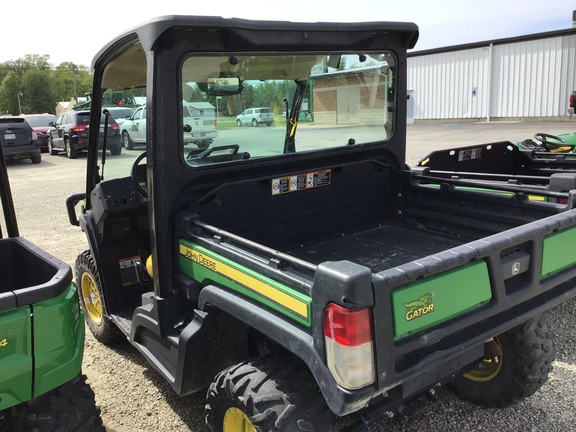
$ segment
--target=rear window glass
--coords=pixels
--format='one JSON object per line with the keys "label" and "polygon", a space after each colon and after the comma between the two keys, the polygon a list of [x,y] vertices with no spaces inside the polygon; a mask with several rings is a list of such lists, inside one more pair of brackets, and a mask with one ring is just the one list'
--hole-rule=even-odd
{"label": "rear window glass", "polygon": [[89,124],[90,118],[90,113],[88,112],[86,113],[79,113],[77,114],[78,122],[82,124]]}
{"label": "rear window glass", "polygon": [[43,116],[25,117],[26,121],[33,127],[37,127],[48,126],[50,122],[55,122],[56,120],[56,116],[52,116],[46,115],[48,116]]}
{"label": "rear window glass", "polygon": [[25,123],[25,119],[21,118],[0,118],[0,123],[5,124],[12,124]]}
{"label": "rear window glass", "polygon": [[260,108],[262,109],[257,109],[257,112],[264,113],[268,113],[272,111],[268,108]]}

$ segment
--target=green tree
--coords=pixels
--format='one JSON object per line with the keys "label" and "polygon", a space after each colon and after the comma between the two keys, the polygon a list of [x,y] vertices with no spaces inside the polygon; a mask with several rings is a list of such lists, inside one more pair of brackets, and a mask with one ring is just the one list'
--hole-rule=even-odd
{"label": "green tree", "polygon": [[21,86],[22,90],[22,94],[21,99],[23,112],[30,113],[44,113],[42,112],[54,113],[56,104],[52,95],[51,82],[51,72],[49,69],[45,70],[39,69],[29,69],[24,75]]}
{"label": "green tree", "polygon": [[68,101],[76,96],[81,97],[91,91],[92,83],[92,76],[87,67],[69,62],[63,62],[55,68],[53,75],[53,94],[57,101]]}
{"label": "green tree", "polygon": [[18,98],[21,93],[21,78],[13,71],[9,71],[0,84],[0,112],[3,114],[12,114],[16,115],[20,113],[19,102]]}

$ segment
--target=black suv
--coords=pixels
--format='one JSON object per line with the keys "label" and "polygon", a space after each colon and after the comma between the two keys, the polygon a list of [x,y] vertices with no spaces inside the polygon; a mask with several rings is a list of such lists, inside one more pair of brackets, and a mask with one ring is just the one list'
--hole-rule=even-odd
{"label": "black suv", "polygon": [[33,163],[37,164],[41,162],[41,152],[36,133],[27,121],[21,117],[0,117],[0,139],[5,159],[30,159]]}
{"label": "black suv", "polygon": [[[69,111],[60,115],[56,121],[54,127],[48,131],[48,147],[51,155],[57,154],[61,151],[66,151],[68,158],[73,159],[78,156],[79,151],[83,151],[88,149],[88,143],[90,120],[90,110],[84,110],[82,111]],[[121,154],[121,143],[118,123],[114,119],[110,115],[108,120],[107,147],[113,156]],[[100,133],[104,134],[104,116],[102,114],[100,124]]]}

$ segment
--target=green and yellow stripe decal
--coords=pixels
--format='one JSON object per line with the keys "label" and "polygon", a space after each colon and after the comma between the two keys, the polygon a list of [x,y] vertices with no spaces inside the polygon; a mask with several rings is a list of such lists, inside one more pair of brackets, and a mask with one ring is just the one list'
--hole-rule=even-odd
{"label": "green and yellow stripe decal", "polygon": [[294,320],[309,327],[311,326],[311,298],[305,294],[235,262],[197,244],[181,240],[179,245],[180,259],[180,267],[183,273],[204,284],[217,283],[246,296],[260,302]]}

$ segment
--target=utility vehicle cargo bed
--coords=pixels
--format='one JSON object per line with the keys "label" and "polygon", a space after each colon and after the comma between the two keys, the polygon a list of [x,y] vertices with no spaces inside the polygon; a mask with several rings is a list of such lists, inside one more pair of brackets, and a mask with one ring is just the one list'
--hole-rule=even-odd
{"label": "utility vehicle cargo bed", "polygon": [[427,230],[415,227],[404,226],[396,223],[387,223],[377,228],[371,229],[306,246],[289,252],[292,255],[317,265],[325,261],[333,261],[348,260],[368,267],[374,272],[378,272],[448,249],[466,242],[464,239],[443,235]]}
{"label": "utility vehicle cargo bed", "polygon": [[0,268],[0,312],[12,308],[31,304],[54,297],[65,291],[72,281],[71,269],[67,265],[48,254],[33,244],[20,237],[0,239],[0,258],[3,264]]}

